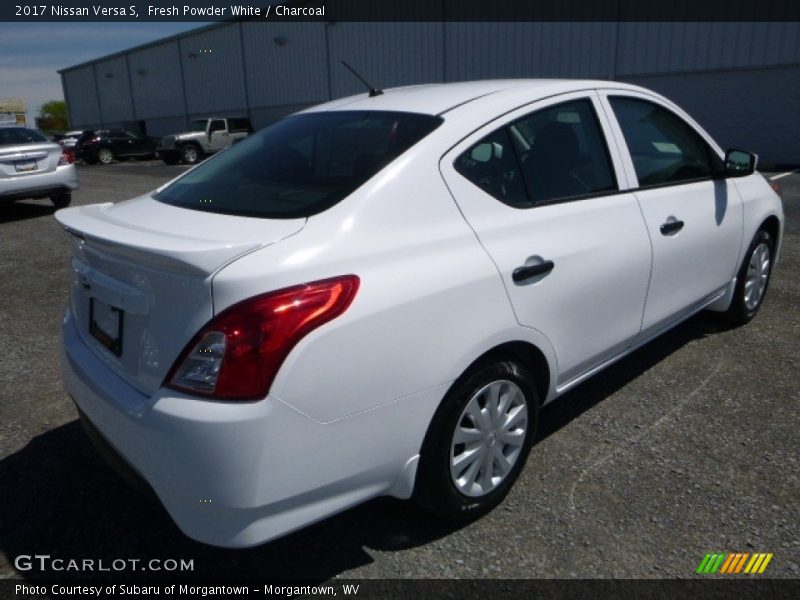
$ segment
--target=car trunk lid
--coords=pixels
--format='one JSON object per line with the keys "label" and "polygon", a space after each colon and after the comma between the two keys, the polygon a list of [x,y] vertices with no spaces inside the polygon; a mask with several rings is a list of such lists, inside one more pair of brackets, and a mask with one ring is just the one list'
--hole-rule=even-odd
{"label": "car trunk lid", "polygon": [[0,178],[17,178],[40,174],[54,171],[57,167],[62,153],[62,148],[59,144],[47,143],[30,144],[9,146],[0,146]]}
{"label": "car trunk lid", "polygon": [[213,317],[212,278],[218,270],[245,254],[298,233],[305,224],[305,219],[271,220],[221,215],[166,205],[146,196],[118,204],[109,203],[65,209],[55,215],[70,235],[72,247],[70,308],[82,339],[112,370],[143,393],[151,395],[160,387],[170,368],[192,336]]}

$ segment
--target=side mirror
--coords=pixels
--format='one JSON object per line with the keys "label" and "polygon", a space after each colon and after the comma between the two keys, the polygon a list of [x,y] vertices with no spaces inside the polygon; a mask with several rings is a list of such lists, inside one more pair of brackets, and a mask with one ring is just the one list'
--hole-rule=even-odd
{"label": "side mirror", "polygon": [[724,177],[741,177],[749,175],[755,171],[757,164],[757,156],[751,153],[739,150],[731,149],[726,152],[724,168]]}

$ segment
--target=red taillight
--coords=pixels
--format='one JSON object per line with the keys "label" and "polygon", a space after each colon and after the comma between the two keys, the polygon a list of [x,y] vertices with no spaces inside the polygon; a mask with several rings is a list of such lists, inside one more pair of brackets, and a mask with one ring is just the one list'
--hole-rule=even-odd
{"label": "red taillight", "polygon": [[309,332],[339,316],[349,307],[359,287],[359,278],[353,274],[291,287],[251,298],[228,308],[204,327],[186,347],[167,377],[165,385],[191,394],[231,400],[257,400],[266,396],[280,366],[293,347]]}
{"label": "red taillight", "polygon": [[62,166],[75,163],[75,155],[73,149],[68,148],[64,148],[61,153],[58,164],[58,166]]}

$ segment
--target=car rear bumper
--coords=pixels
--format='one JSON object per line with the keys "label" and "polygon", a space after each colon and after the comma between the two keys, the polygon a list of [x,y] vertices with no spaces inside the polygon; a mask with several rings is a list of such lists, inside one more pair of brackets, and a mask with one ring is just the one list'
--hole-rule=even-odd
{"label": "car rear bumper", "polygon": [[0,179],[0,199],[7,200],[13,200],[31,198],[43,198],[61,192],[73,190],[79,188],[77,170],[74,164],[57,167],[55,171]]}
{"label": "car rear bumper", "polygon": [[[149,398],[114,374],[82,339],[69,312],[64,317],[62,367],[65,386],[81,412],[113,450],[144,479],[185,534],[201,542],[224,547],[246,547],[260,544],[385,492],[408,497],[411,484],[398,486],[398,478],[409,479],[404,470],[419,449],[419,443],[397,428],[396,418],[388,408],[326,424],[313,420],[271,396],[259,402],[218,402],[199,400],[163,388]],[[371,438],[384,441],[383,447],[370,448]],[[391,427],[392,431],[381,431],[378,422]],[[413,484],[416,461],[409,477]]]}

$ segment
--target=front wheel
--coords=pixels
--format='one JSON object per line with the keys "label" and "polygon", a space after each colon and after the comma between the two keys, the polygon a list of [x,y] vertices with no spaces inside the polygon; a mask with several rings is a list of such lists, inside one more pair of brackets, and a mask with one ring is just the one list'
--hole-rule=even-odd
{"label": "front wheel", "polygon": [[486,514],[501,502],[519,476],[531,447],[538,420],[539,400],[532,377],[522,365],[511,359],[499,359],[475,368],[451,389],[434,417],[423,445],[415,490],[415,499],[426,508],[443,517],[456,520],[470,520]]}
{"label": "front wheel", "polygon": [[184,164],[193,164],[197,163],[200,158],[200,152],[197,146],[192,144],[188,144],[183,146],[181,150],[181,159]]}
{"label": "front wheel", "polygon": [[744,325],[755,317],[766,295],[771,274],[774,250],[774,241],[769,233],[762,229],[757,232],[748,249],[743,262],[737,275],[737,281],[731,305],[723,315],[732,325]]}

